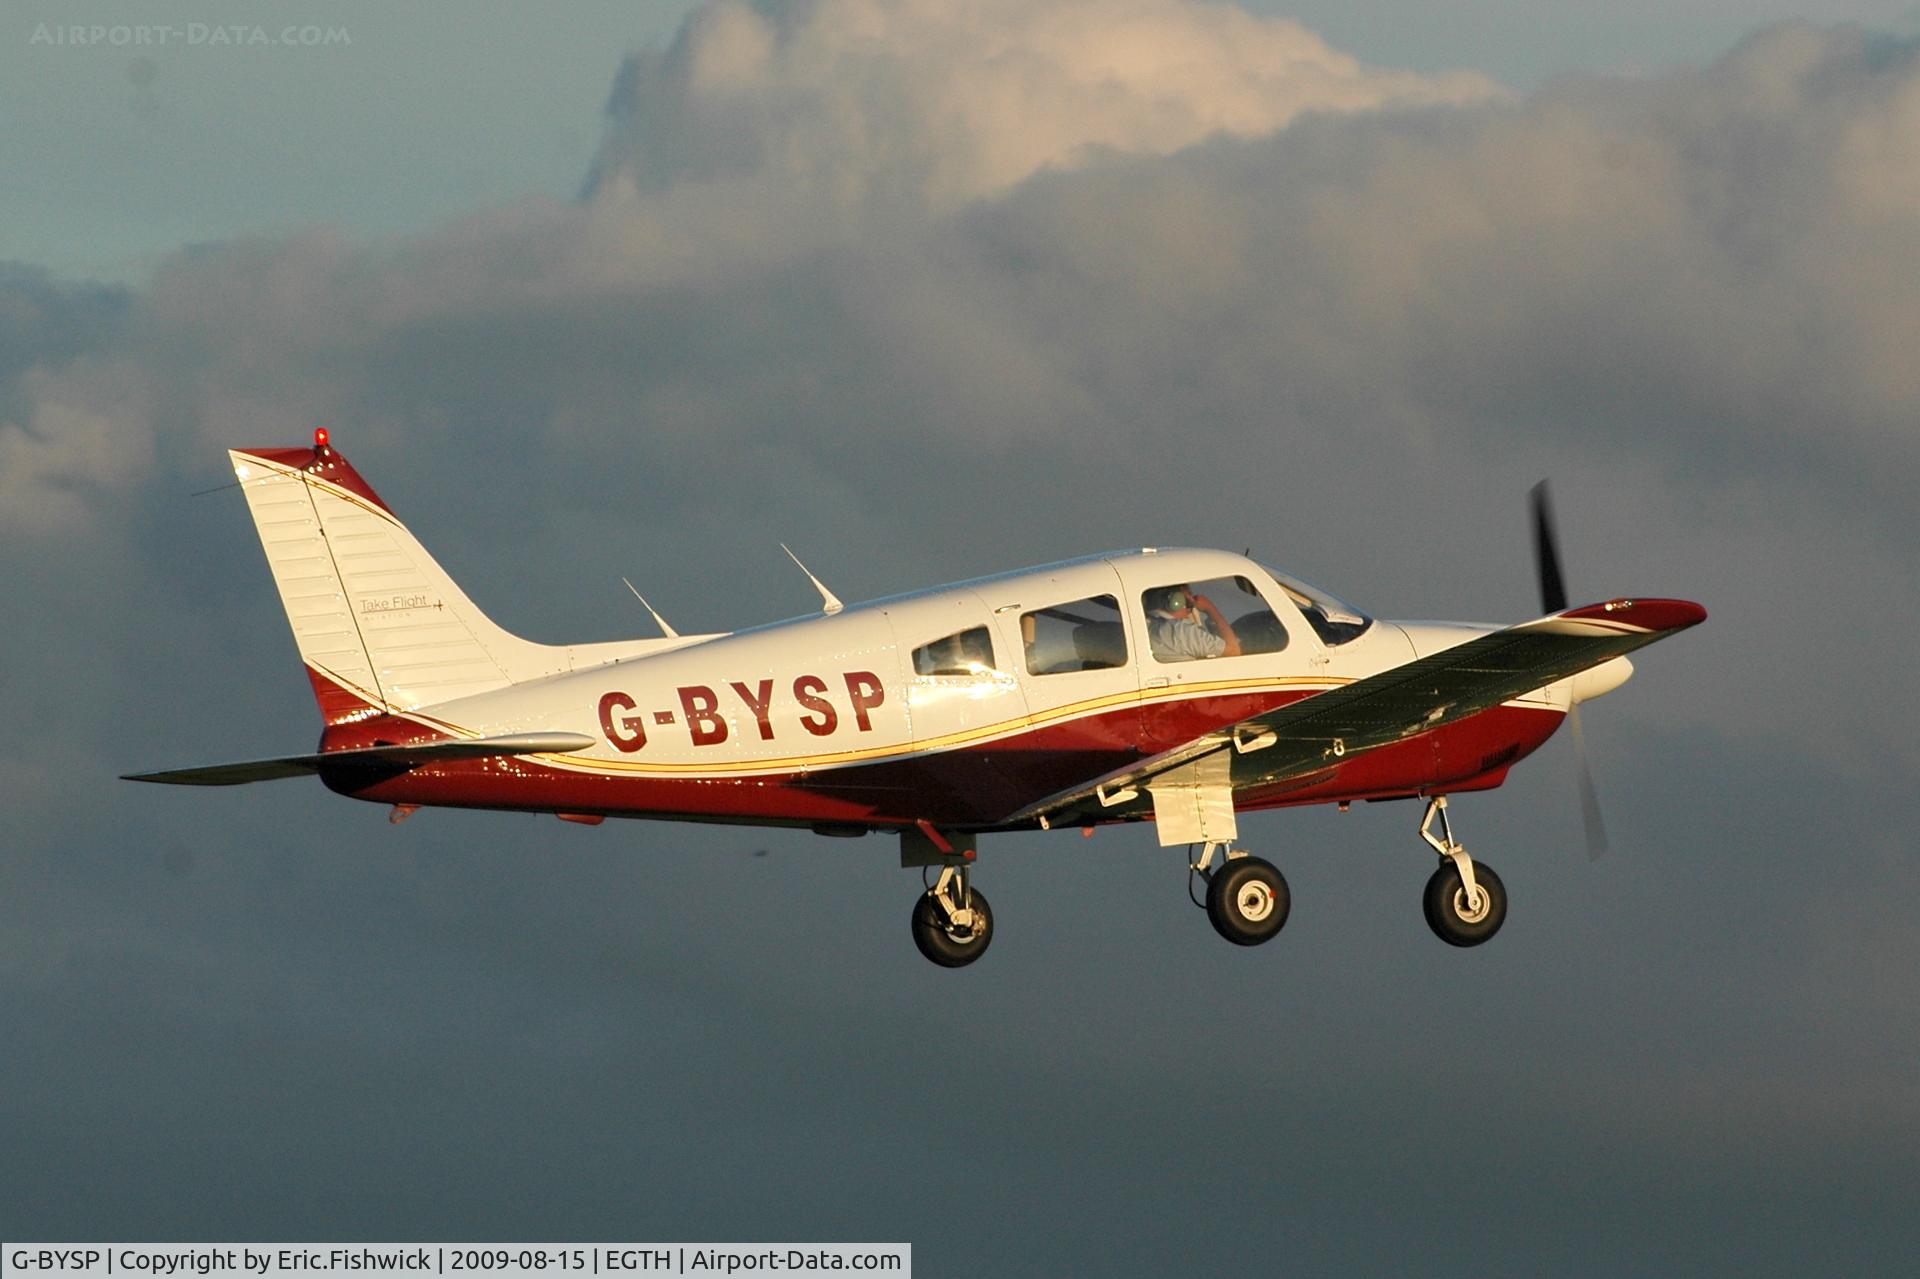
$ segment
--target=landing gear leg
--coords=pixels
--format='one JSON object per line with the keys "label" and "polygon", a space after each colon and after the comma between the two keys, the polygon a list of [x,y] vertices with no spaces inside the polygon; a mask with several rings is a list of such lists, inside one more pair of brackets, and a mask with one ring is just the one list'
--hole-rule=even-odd
{"label": "landing gear leg", "polygon": [[981,957],[992,940],[993,915],[984,894],[971,887],[969,867],[955,864],[944,865],[939,880],[918,899],[912,914],[912,931],[916,946],[928,960],[949,969],[968,965]]}
{"label": "landing gear leg", "polygon": [[[1440,856],[1440,865],[1426,884],[1423,901],[1427,922],[1438,938],[1454,946],[1467,947],[1478,945],[1493,937],[1504,921],[1508,903],[1502,882],[1489,865],[1474,862],[1464,847],[1452,837],[1445,796],[1434,796],[1429,801],[1419,829],[1420,835]],[[1430,830],[1437,816],[1442,831],[1438,838]]]}
{"label": "landing gear leg", "polygon": [[[1189,893],[1199,905],[1193,891],[1195,877],[1207,884],[1205,910],[1219,935],[1238,945],[1253,946],[1267,942],[1282,929],[1290,910],[1290,894],[1284,877],[1271,863],[1230,847],[1221,841],[1203,843],[1198,860],[1190,861]],[[1217,853],[1223,857],[1218,870],[1210,868]]]}

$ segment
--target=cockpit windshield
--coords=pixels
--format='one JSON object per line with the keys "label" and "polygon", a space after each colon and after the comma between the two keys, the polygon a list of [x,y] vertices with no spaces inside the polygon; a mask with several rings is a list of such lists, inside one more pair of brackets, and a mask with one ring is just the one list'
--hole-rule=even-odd
{"label": "cockpit windshield", "polygon": [[1301,580],[1263,565],[1275,581],[1300,609],[1308,623],[1327,647],[1334,647],[1348,643],[1365,633],[1373,624],[1372,618],[1321,589]]}

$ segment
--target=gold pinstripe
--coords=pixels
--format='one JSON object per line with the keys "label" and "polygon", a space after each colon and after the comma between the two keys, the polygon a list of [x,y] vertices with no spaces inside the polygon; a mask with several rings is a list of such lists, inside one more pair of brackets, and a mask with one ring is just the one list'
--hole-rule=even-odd
{"label": "gold pinstripe", "polygon": [[[1034,714],[1028,714],[914,743],[893,744],[818,754],[715,762],[667,763],[601,759],[575,754],[542,754],[529,757],[567,771],[658,776],[722,777],[751,773],[787,773],[947,751],[961,746],[1088,717],[1116,707],[1155,705],[1195,699],[1200,696],[1273,691],[1295,688],[1323,691],[1355,682],[1347,677],[1280,677],[1211,681],[1144,692],[1135,689],[1083,700]],[[484,736],[480,731],[421,712],[386,707],[384,712],[464,740]],[[317,664],[315,670],[347,691],[377,707],[383,704],[353,682]]]}
{"label": "gold pinstripe", "polygon": [[[755,772],[793,772],[951,750],[961,746],[1084,718],[1118,707],[1154,705],[1187,700],[1201,696],[1301,688],[1321,691],[1353,682],[1339,677],[1276,677],[1272,678],[1214,681],[1144,694],[1135,689],[1084,700],[1035,714],[1028,714],[922,741],[805,755],[715,762],[667,763],[601,759],[580,755],[545,754],[531,757],[568,770],[615,774],[723,776]],[[480,738],[481,732],[417,711],[387,708],[387,713],[463,739]],[[372,705],[379,703],[356,685],[324,667],[314,667],[320,674]]]}
{"label": "gold pinstripe", "polygon": [[1111,708],[1189,700],[1204,694],[1245,693],[1300,688],[1322,691],[1354,681],[1335,677],[1273,677],[1269,678],[1214,681],[1145,693],[1133,690],[1087,699],[1043,712],[1028,714],[914,743],[885,745],[821,754],[707,763],[653,763],[562,755],[538,756],[544,762],[574,771],[665,776],[724,776],[769,772],[794,772],[942,752],[957,747],[1089,717]]}
{"label": "gold pinstripe", "polygon": [[[1556,623],[1583,627],[1606,634],[1627,635],[1653,633],[1654,628],[1612,619],[1576,617],[1553,618]],[[1545,633],[1567,633],[1540,626],[1539,630]],[[1528,629],[1523,626],[1514,629]]]}

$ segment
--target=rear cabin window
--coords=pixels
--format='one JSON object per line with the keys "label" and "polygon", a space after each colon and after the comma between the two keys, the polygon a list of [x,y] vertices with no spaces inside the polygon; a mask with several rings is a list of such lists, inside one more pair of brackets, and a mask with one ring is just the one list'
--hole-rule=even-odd
{"label": "rear cabin window", "polygon": [[923,676],[972,676],[990,673],[996,669],[991,635],[985,626],[977,626],[930,642],[911,651],[914,673]]}
{"label": "rear cabin window", "polygon": [[1172,583],[1144,591],[1141,598],[1150,650],[1156,661],[1169,663],[1281,651],[1288,643],[1287,632],[1249,578],[1234,575],[1190,583]]}
{"label": "rear cabin window", "polygon": [[1022,613],[1020,618],[1026,670],[1034,676],[1126,666],[1128,656],[1125,635],[1117,599],[1111,595],[1099,595]]}

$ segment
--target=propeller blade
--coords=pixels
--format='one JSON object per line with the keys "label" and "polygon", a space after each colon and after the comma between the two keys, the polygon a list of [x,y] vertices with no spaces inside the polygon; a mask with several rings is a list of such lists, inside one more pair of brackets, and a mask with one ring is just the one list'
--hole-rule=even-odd
{"label": "propeller blade", "polygon": [[1569,711],[1569,723],[1575,748],[1589,860],[1597,860],[1607,852],[1609,845],[1584,738],[1578,705],[1574,704]]}
{"label": "propeller blade", "polygon": [[1551,614],[1566,610],[1568,603],[1558,549],[1558,540],[1547,481],[1543,479],[1531,491],[1535,561],[1540,588],[1543,614]]}
{"label": "propeller blade", "polygon": [[[1558,546],[1558,538],[1548,482],[1543,479],[1530,492],[1535,561],[1543,614],[1563,612],[1568,604]],[[1608,851],[1608,841],[1584,737],[1577,701],[1569,707],[1569,724],[1574,744],[1588,855],[1590,860],[1597,860]]]}

